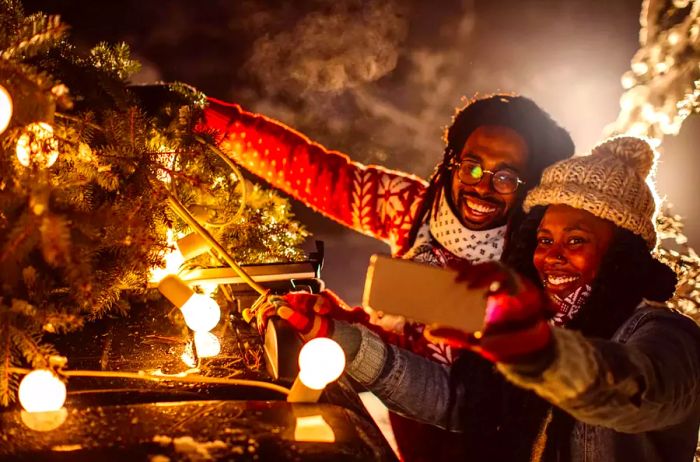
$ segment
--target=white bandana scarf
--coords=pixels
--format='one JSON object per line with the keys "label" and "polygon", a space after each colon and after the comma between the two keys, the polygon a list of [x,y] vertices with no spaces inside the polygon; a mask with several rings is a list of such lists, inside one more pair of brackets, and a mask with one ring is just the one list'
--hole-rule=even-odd
{"label": "white bandana scarf", "polygon": [[571,321],[576,314],[586,302],[590,295],[592,288],[590,285],[586,284],[580,287],[562,299],[555,296],[553,298],[559,309],[559,310],[552,319],[552,323],[557,326],[562,326]]}
{"label": "white bandana scarf", "polygon": [[505,225],[497,228],[486,230],[471,230],[463,226],[452,210],[443,194],[438,205],[437,216],[429,220],[429,230],[434,239],[446,249],[456,256],[474,263],[480,263],[500,259],[503,251],[506,229]]}

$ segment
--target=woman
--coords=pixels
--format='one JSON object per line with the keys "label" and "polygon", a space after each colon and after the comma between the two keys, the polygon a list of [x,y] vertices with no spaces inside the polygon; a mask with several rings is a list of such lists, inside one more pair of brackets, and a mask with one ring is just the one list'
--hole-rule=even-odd
{"label": "woman", "polygon": [[[340,321],[330,322],[321,315],[333,309],[331,297],[290,294],[284,297],[285,306],[277,312],[305,332],[311,332],[310,326],[331,325],[331,337],[339,342],[348,356],[347,372],[378,395],[389,407],[413,418],[464,433],[464,441],[474,460],[645,461],[692,461],[697,442],[700,417],[700,329],[692,320],[664,306],[674,291],[675,277],[671,270],[652,258],[651,252],[657,243],[654,225],[656,206],[653,194],[645,181],[654,163],[654,151],[645,141],[623,136],[600,144],[589,156],[570,158],[546,169],[540,185],[530,192],[524,204],[526,219],[506,261],[534,282],[487,264],[464,271],[464,277],[477,284],[486,284],[492,289],[483,328],[479,334],[449,336],[449,343],[467,347],[478,354],[464,354],[452,367],[438,365],[384,342],[365,328]],[[558,313],[551,321],[545,320],[552,305]]]}

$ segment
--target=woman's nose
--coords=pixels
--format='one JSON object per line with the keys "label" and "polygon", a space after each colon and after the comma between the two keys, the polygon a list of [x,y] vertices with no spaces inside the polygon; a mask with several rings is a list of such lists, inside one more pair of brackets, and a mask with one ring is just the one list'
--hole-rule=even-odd
{"label": "woman's nose", "polygon": [[551,264],[560,263],[565,261],[565,257],[563,252],[560,246],[555,244],[550,247],[547,252],[545,256],[545,262]]}

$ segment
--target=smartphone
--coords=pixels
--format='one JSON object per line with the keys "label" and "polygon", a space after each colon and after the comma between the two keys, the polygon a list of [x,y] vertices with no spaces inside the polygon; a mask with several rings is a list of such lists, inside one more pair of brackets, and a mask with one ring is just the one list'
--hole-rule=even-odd
{"label": "smartphone", "polygon": [[474,333],[482,328],[485,316],[487,288],[477,289],[467,287],[467,282],[456,282],[457,272],[451,269],[436,267],[408,260],[396,259],[389,256],[379,254],[371,256],[364,288],[363,305],[386,314],[401,315],[408,319],[420,322],[433,327],[445,327],[458,329],[468,333]]}

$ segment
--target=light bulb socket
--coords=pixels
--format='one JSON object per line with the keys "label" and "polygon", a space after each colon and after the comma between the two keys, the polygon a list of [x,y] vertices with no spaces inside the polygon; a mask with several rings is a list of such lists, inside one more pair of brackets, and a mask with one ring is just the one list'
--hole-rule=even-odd
{"label": "light bulb socket", "polygon": [[207,241],[202,236],[195,232],[187,235],[182,238],[177,240],[176,244],[185,260],[189,260],[209,251],[210,247]]}
{"label": "light bulb socket", "polygon": [[158,285],[158,291],[177,307],[180,308],[196,293],[181,279],[175,275],[168,275],[162,279]]}
{"label": "light bulb socket", "polygon": [[287,402],[292,403],[316,403],[320,398],[325,388],[319,389],[313,389],[305,385],[297,375],[297,377],[293,384],[287,397]]}

